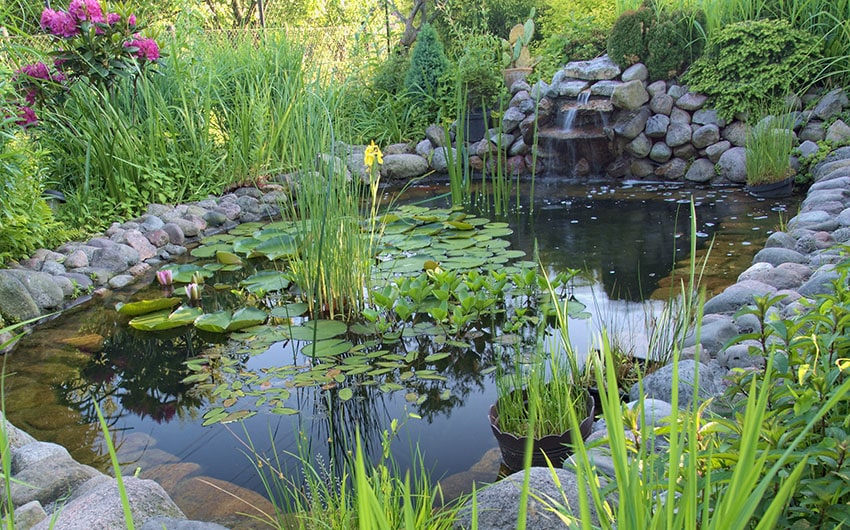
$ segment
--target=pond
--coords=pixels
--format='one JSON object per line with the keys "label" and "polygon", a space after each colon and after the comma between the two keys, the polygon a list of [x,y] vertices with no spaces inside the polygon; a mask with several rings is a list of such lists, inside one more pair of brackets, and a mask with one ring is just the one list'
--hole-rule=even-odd
{"label": "pond", "polygon": [[[151,275],[151,286],[137,293],[116,292],[69,311],[35,330],[6,359],[6,409],[10,420],[39,439],[63,444],[78,461],[106,470],[106,459],[93,405],[96,401],[104,411],[127,473],[141,467],[141,475],[158,479],[189,517],[226,522],[233,527],[251,527],[249,522],[234,523],[230,512],[239,510],[216,496],[210,482],[247,496],[264,491],[246,444],[251,443],[261,456],[280,455],[283,472],[297,481],[300,473],[294,453],[328,465],[351,446],[358,432],[370,454],[380,453],[382,435],[396,418],[401,426],[393,446],[393,456],[402,469],[410,465],[417,445],[434,477],[442,477],[447,498],[471,489],[472,481],[489,482],[496,478],[500,463],[486,415],[496,395],[492,372],[499,348],[482,336],[470,336],[461,341],[408,336],[393,345],[361,350],[390,373],[340,399],[335,385],[289,385],[276,405],[290,414],[271,414],[267,407],[237,423],[212,422],[218,408],[247,398],[234,392],[233,381],[254,375],[255,388],[276,390],[280,381],[260,377],[286,366],[309,364],[299,340],[264,341],[256,335],[244,340],[250,348],[234,355],[226,336],[183,327],[147,335],[130,328],[115,310],[116,303],[162,295]],[[509,249],[523,250],[529,260],[534,256],[553,274],[570,268],[583,270],[563,292],[585,304],[593,319],[572,321],[569,335],[577,352],[589,351],[601,326],[614,330],[626,346],[639,355],[647,352],[646,321],[659,311],[673,284],[671,273],[686,271],[690,247],[690,200],[696,204],[697,257],[708,256],[702,283],[711,293],[734,282],[773,230],[797,212],[798,198],[770,201],[752,199],[738,189],[696,189],[651,183],[577,184],[553,178],[536,180],[533,208],[524,186],[520,211],[494,220],[510,224]],[[206,355],[202,370],[219,370],[230,383],[225,393],[199,389],[184,361]],[[442,190],[424,186],[406,191],[405,201],[414,202],[438,195]]]}

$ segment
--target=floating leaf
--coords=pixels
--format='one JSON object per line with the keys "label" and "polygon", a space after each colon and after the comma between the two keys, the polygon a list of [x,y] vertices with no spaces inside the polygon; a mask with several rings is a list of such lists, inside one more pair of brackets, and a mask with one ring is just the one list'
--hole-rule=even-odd
{"label": "floating leaf", "polygon": [[424,360],[425,362],[432,363],[447,358],[452,354],[445,352],[440,352],[442,353],[437,353],[426,356]]}
{"label": "floating leaf", "polygon": [[140,316],[130,320],[129,325],[134,328],[144,331],[158,331],[170,329],[191,324],[198,317],[203,314],[202,308],[187,307],[183,306],[172,313],[168,310],[161,311]]}
{"label": "floating leaf", "polygon": [[353,390],[350,388],[346,387],[341,389],[340,390],[338,394],[339,398],[344,401],[346,401],[350,400],[353,396]]}
{"label": "floating leaf", "polygon": [[170,298],[160,298],[120,304],[116,307],[119,314],[130,316],[136,316],[145,314],[164,309],[173,308],[181,303],[181,298],[172,297]]}
{"label": "floating leaf", "polygon": [[271,315],[278,318],[295,318],[303,315],[308,311],[309,307],[307,303],[291,303],[276,307],[271,310]]}
{"label": "floating leaf", "polygon": [[250,417],[256,414],[256,411],[240,410],[241,411],[236,411],[229,414],[225,417],[218,421],[223,424],[229,423]]}
{"label": "floating leaf", "polygon": [[232,314],[232,312],[228,310],[224,310],[213,313],[205,314],[198,317],[194,322],[195,327],[202,330],[215,333],[221,333],[225,331],[230,323]]}
{"label": "floating leaf", "polygon": [[290,331],[291,338],[298,340],[320,340],[332,338],[347,332],[347,325],[343,322],[328,320],[311,320],[299,326],[293,326]]}
{"label": "floating leaf", "polygon": [[271,409],[272,413],[283,415],[289,415],[298,414],[299,410],[288,407],[276,407]]}
{"label": "floating leaf", "polygon": [[285,234],[280,234],[264,241],[257,245],[253,249],[254,253],[262,254],[272,261],[283,257],[291,256],[297,253],[298,249],[297,241],[293,236]]}
{"label": "floating leaf", "polygon": [[285,290],[291,282],[285,273],[277,271],[264,271],[256,273],[241,281],[240,285],[246,288],[249,292],[254,293],[261,291],[266,292],[275,292]]}
{"label": "floating leaf", "polygon": [[245,307],[234,312],[230,323],[225,330],[229,332],[243,329],[252,326],[264,323],[267,318],[267,314],[261,309],[250,307]]}
{"label": "floating leaf", "polygon": [[306,345],[300,350],[302,354],[309,357],[320,357],[324,358],[337,356],[349,351],[354,346],[350,341],[339,339],[330,339],[317,341]]}
{"label": "floating leaf", "polygon": [[190,252],[191,255],[198,258],[210,258],[216,255],[217,251],[228,251],[232,250],[232,245],[229,243],[214,243],[216,244],[204,245],[197,247]]}
{"label": "floating leaf", "polygon": [[242,265],[242,260],[235,254],[228,251],[218,250],[215,255],[218,262],[224,265]]}

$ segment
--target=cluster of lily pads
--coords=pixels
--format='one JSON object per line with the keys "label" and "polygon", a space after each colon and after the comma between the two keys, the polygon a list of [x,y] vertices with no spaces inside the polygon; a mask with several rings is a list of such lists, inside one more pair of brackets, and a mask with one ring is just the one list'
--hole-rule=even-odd
{"label": "cluster of lily pads", "polygon": [[[241,225],[229,233],[206,238],[192,252],[198,263],[166,266],[173,284],[200,287],[200,300],[193,302],[192,289],[186,289],[186,300],[170,285],[165,287],[169,296],[123,304],[117,311],[130,317],[129,326],[142,331],[156,331],[190,325],[204,332],[229,333],[230,352],[212,351],[188,361],[186,382],[217,400],[217,406],[205,414],[205,423],[226,422],[252,415],[242,398],[253,398],[251,409],[267,406],[274,413],[291,414],[299,411],[287,405],[292,388],[317,387],[346,402],[358,395],[358,389],[374,386],[385,392],[406,391],[405,400],[421,405],[428,395],[412,388],[424,381],[445,384],[447,367],[472,349],[470,342],[481,337],[519,344],[523,333],[534,334],[546,317],[549,280],[541,274],[538,263],[516,260],[525,256],[523,251],[509,249],[509,226],[454,210],[404,206],[382,217],[383,228],[373,273],[373,284],[360,320],[345,322],[308,314],[308,306],[286,268],[287,259],[299,251],[299,221]],[[283,345],[293,354],[290,361],[250,372],[243,359]],[[574,272],[559,274],[554,280],[555,288],[565,290]],[[584,305],[564,299],[569,313],[583,313]],[[436,393],[440,399],[450,399],[451,390],[443,387]],[[494,366],[481,366],[483,374]]]}

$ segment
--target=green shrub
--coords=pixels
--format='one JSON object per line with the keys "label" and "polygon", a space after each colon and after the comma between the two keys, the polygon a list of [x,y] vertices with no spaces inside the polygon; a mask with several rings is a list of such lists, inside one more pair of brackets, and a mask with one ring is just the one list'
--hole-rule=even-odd
{"label": "green shrub", "polygon": [[500,72],[501,50],[501,43],[497,38],[487,35],[473,35],[463,41],[464,53],[460,56],[454,69],[454,75],[457,81],[465,87],[469,105],[478,107],[482,105],[486,108],[492,108],[504,87],[504,83]]}
{"label": "green shrub", "polygon": [[[4,118],[0,124],[0,197],[0,265],[12,259],[24,258],[40,247],[52,247],[60,243],[69,233],[54,218],[52,212],[42,196],[43,190],[42,173],[39,161],[44,154],[37,150],[21,128],[14,123],[14,118]],[[4,109],[0,109],[0,117],[5,115]]]}
{"label": "green shrub", "polygon": [[756,20],[732,24],[712,36],[705,54],[691,66],[683,78],[692,90],[706,94],[710,99],[709,103],[727,120],[752,108],[763,108],[772,100],[803,89],[814,74],[813,60],[817,52],[816,39],[803,30],[796,29],[783,20]]}
{"label": "green shrub", "polygon": [[534,50],[533,54],[541,57],[541,61],[535,68],[535,73],[542,79],[551,79],[555,72],[565,64],[571,61],[589,60],[606,53],[606,43],[610,26],[601,26],[596,23],[595,19],[587,18],[564,27],[559,33],[549,34],[543,40]]}
{"label": "green shrub", "polygon": [[421,101],[436,94],[439,82],[449,66],[442,43],[433,27],[429,24],[425,24],[420,30],[411,55],[410,66],[405,77],[404,84],[406,89],[416,100]]}
{"label": "green shrub", "polygon": [[623,68],[630,66],[640,61],[647,56],[647,33],[654,17],[652,11],[644,7],[636,11],[626,11],[615,21],[607,42],[607,51],[610,59]]}
{"label": "green shrub", "polygon": [[404,90],[404,79],[398,72],[407,72],[410,66],[410,59],[405,48],[399,47],[391,52],[387,58],[380,64],[376,68],[371,80],[371,85],[374,91],[391,94],[401,94]]}
{"label": "green shrub", "polygon": [[705,44],[704,30],[706,22],[705,13],[701,10],[675,10],[660,13],[658,19],[651,25],[647,35],[647,55],[645,62],[651,79],[669,79],[679,74],[702,54]]}

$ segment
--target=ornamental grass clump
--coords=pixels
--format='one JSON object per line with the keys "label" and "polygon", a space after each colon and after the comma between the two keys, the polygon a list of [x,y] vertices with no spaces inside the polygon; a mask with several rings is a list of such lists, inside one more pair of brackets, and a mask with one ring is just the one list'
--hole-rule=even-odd
{"label": "ornamental grass clump", "polygon": [[794,114],[787,113],[777,117],[772,115],[766,116],[748,130],[746,142],[746,162],[747,182],[749,186],[779,182],[791,177],[795,173],[790,164],[790,156],[796,144],[796,138],[793,130]]}

